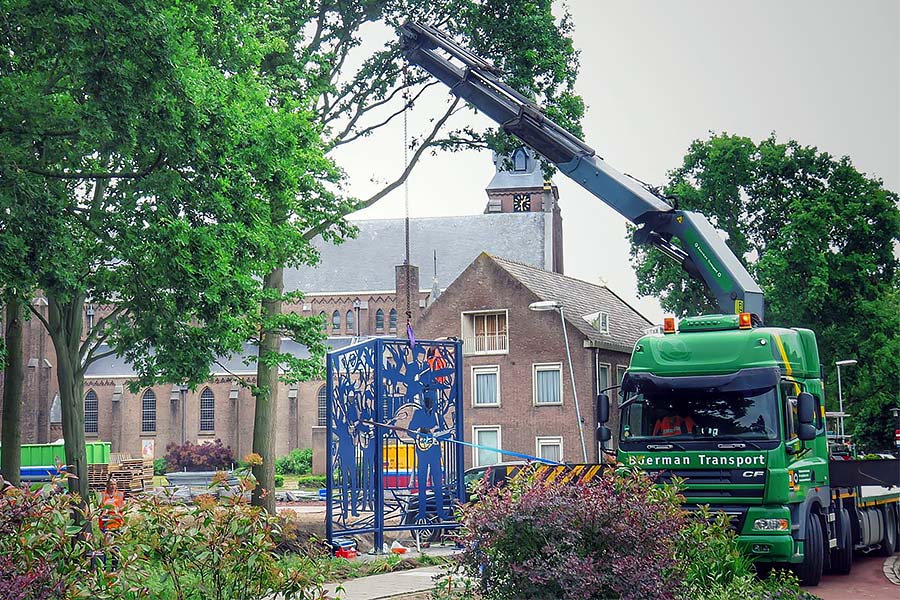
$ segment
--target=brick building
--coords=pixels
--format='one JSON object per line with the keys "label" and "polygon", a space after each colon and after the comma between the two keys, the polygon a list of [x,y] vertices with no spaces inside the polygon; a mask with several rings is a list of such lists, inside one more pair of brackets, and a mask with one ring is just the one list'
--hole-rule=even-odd
{"label": "brick building", "polygon": [[[305,315],[323,315],[332,348],[343,347],[356,336],[392,335],[405,331],[407,308],[416,320],[421,310],[483,250],[541,268],[562,270],[562,226],[556,187],[544,183],[539,163],[530,151],[518,150],[508,164],[494,156],[495,173],[486,190],[489,199],[483,215],[410,219],[411,261],[430,275],[420,282],[418,267],[405,265],[404,221],[400,219],[358,221],[359,236],[338,246],[315,240],[322,259],[316,268],[285,269],[285,289],[305,291],[304,301],[286,308]],[[253,419],[253,403],[246,389],[235,384],[235,377],[252,380],[256,373],[240,357],[218,361],[226,366],[206,386],[184,392],[170,385],[156,386],[131,394],[126,383],[134,377],[130,366],[112,356],[91,365],[85,380],[88,438],[112,441],[113,451],[139,453],[145,440],[153,440],[158,456],[170,441],[222,439],[239,457],[249,451]],[[39,319],[24,321],[24,354],[26,362],[21,430],[23,443],[45,443],[62,437],[55,350]],[[295,390],[280,388],[277,451],[310,446],[313,434],[324,435],[324,413],[321,409],[322,382],[306,382]],[[83,336],[114,307],[86,303]],[[32,301],[33,308],[47,318],[47,301],[39,294]],[[201,425],[201,404],[205,417]]]}
{"label": "brick building", "polygon": [[[424,338],[451,336],[463,339],[464,367],[465,430],[474,443],[552,459],[576,462],[583,460],[563,331],[558,311],[538,312],[529,309],[530,303],[550,300],[561,303],[569,341],[580,412],[583,419],[588,461],[598,461],[599,451],[595,435],[597,422],[595,400],[598,391],[617,384],[627,367],[633,345],[653,324],[607,288],[483,253],[425,310],[416,327],[417,335]],[[466,457],[467,467],[499,461],[496,453],[473,449]]]}

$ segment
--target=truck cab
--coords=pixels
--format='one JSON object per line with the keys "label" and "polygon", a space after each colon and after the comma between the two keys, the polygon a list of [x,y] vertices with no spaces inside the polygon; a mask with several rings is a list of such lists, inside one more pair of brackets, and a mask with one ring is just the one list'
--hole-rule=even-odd
{"label": "truck cab", "polygon": [[700,316],[683,319],[676,330],[674,319],[666,319],[663,333],[648,335],[638,340],[621,387],[618,459],[623,465],[645,469],[663,485],[679,479],[688,509],[704,504],[729,516],[741,549],[757,563],[792,564],[803,584],[816,585],[823,572],[849,573],[854,552],[879,552],[887,557],[898,545],[898,461],[830,461],[825,424],[824,396],[819,359],[814,332],[799,328],[756,327],[749,314]]}
{"label": "truck cab", "polygon": [[[630,367],[623,381],[619,437],[619,461],[628,466],[638,466],[656,475],[662,484],[681,477],[687,506],[705,504],[729,514],[742,548],[759,562],[796,562],[802,559],[806,516],[814,506],[827,507],[831,504],[824,416],[824,399],[815,336],[811,330],[753,326],[751,319],[736,315],[705,315],[683,319],[676,331],[673,321],[667,321],[664,333],[645,336],[635,346]],[[805,429],[799,413],[801,392],[812,405],[812,421]]]}

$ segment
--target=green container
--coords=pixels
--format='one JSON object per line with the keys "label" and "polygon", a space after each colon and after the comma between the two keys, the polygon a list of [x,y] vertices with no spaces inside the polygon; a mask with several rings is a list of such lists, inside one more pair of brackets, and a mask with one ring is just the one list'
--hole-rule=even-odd
{"label": "green container", "polygon": [[[48,466],[57,464],[57,460],[61,463],[65,463],[65,449],[62,443],[56,444],[23,444],[21,448],[21,466]],[[86,443],[87,464],[108,464],[110,457],[110,442],[97,442]]]}

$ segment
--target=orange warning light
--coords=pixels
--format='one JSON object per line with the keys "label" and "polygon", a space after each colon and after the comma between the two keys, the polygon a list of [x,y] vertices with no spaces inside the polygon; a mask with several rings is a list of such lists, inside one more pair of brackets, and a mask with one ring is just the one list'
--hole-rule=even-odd
{"label": "orange warning light", "polygon": [[674,317],[664,317],[663,330],[665,334],[675,333],[676,331],[675,325],[675,321]]}
{"label": "orange warning light", "polygon": [[752,328],[752,319],[750,313],[743,312],[739,314],[739,329],[748,329]]}

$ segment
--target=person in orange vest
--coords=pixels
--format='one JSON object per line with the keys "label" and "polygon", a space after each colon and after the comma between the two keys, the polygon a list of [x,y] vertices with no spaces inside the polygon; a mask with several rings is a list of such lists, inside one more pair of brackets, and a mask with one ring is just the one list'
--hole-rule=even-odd
{"label": "person in orange vest", "polygon": [[657,419],[652,434],[653,436],[666,437],[693,433],[696,424],[691,417],[682,417],[678,415],[667,415]]}
{"label": "person in orange vest", "polygon": [[124,497],[124,492],[118,491],[116,481],[110,477],[107,482],[106,487],[102,495],[100,505],[99,526],[101,531],[105,533],[114,531],[120,528],[124,525],[123,511],[125,502]]}
{"label": "person in orange vest", "polygon": [[[440,353],[437,347],[431,347],[428,351],[426,359],[430,370],[433,372],[437,372],[447,368],[447,362]],[[441,385],[449,382],[449,378],[445,376],[437,376],[434,380]]]}

